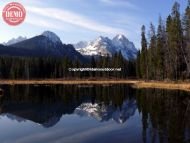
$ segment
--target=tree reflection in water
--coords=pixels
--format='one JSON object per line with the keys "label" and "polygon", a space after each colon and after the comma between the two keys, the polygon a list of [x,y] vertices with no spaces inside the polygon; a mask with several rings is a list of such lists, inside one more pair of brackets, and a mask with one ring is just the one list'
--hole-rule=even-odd
{"label": "tree reflection in water", "polygon": [[18,85],[20,86],[2,86],[1,88],[5,91],[0,100],[0,108],[1,116],[6,116],[11,119],[17,120],[19,122],[26,120],[30,120],[41,125],[46,128],[52,127],[60,121],[61,117],[67,114],[75,114],[82,117],[93,118],[100,122],[105,122],[113,120],[117,123],[124,124],[129,118],[134,116],[135,112],[140,116],[135,116],[135,118],[141,118],[142,122],[142,126],[137,127],[138,130],[142,130],[142,142],[161,143],[169,142],[170,143],[177,143],[190,142],[190,93],[182,91],[154,89],[139,89],[137,90],[132,88],[128,85],[114,85],[106,86],[96,85],[86,86],[68,85],[34,86]]}
{"label": "tree reflection in water", "polygon": [[190,93],[182,91],[167,90],[155,89],[142,89],[137,91],[137,97],[136,95],[137,104],[139,111],[142,115],[142,119],[143,131],[142,130],[143,137],[143,141],[146,142],[148,138],[151,142],[158,142],[162,143],[165,142],[174,143],[189,142],[190,140],[190,129]]}

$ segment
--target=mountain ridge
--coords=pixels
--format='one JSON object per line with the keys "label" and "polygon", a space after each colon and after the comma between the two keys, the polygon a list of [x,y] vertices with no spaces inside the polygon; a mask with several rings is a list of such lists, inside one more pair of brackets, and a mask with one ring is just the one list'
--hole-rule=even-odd
{"label": "mountain ridge", "polygon": [[116,53],[122,52],[121,53],[126,60],[135,59],[136,59],[137,54],[138,50],[135,47],[133,43],[134,42],[129,41],[124,35],[120,34],[119,34],[117,35],[111,39],[107,37],[100,36],[93,41],[90,42],[89,41],[87,46],[79,47],[78,47],[74,45],[75,49],[83,55],[88,56],[111,56],[111,57]]}
{"label": "mountain ridge", "polygon": [[89,42],[83,41],[81,41],[76,44],[63,44],[60,38],[54,33],[50,31],[45,31],[41,34],[28,39],[21,36],[19,36],[18,40],[13,40],[12,45],[10,41],[8,45],[0,45],[0,55],[15,56],[30,56],[45,57],[43,56],[50,57],[68,57],[73,60],[78,59],[82,61],[89,60],[91,56],[99,57],[100,56],[108,56],[112,57],[115,53],[117,53],[121,52],[122,56],[127,60],[136,59],[137,54],[138,50],[136,49],[134,44],[130,41],[123,35],[122,34],[118,34],[114,37],[111,39],[107,37],[100,36],[94,40]]}
{"label": "mountain ridge", "polygon": [[2,44],[6,46],[8,46],[16,43],[21,42],[28,39],[26,38],[28,37],[24,37],[20,36],[16,38],[13,38],[7,41],[8,42],[3,42]]}
{"label": "mountain ridge", "polygon": [[12,44],[8,46],[2,45],[0,45],[0,55],[13,56],[20,56],[39,57],[67,57],[72,60],[79,60],[82,62],[86,61],[85,60],[84,56],[83,56],[78,52],[76,51],[74,47],[70,44],[67,45],[62,43],[59,37],[54,33],[49,31],[46,31],[41,34],[25,40]]}

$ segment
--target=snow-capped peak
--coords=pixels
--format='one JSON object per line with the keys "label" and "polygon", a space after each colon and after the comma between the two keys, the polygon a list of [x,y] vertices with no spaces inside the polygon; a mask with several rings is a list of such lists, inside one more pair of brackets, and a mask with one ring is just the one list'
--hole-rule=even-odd
{"label": "snow-capped peak", "polygon": [[106,39],[105,37],[101,36],[100,36],[95,40],[98,41],[102,41]]}
{"label": "snow-capped peak", "polygon": [[62,43],[59,37],[54,33],[50,31],[45,31],[41,34],[46,37],[50,40],[55,43]]}
{"label": "snow-capped peak", "polygon": [[120,34],[116,35],[113,39],[113,41],[122,41],[129,42],[129,41],[124,35]]}
{"label": "snow-capped peak", "polygon": [[100,36],[95,40],[98,41],[108,41],[111,40],[107,37]]}
{"label": "snow-capped peak", "polygon": [[84,55],[93,56],[91,55],[107,56],[107,55],[111,56],[115,54],[116,53],[121,52],[124,58],[128,60],[129,59],[135,59],[137,54],[137,50],[132,42],[129,41],[124,35],[120,34],[117,34],[112,40],[107,37],[104,37],[100,36],[95,40],[91,42],[85,47],[79,49],[75,49],[79,52]]}
{"label": "snow-capped peak", "polygon": [[117,39],[121,39],[125,38],[125,36],[121,34],[119,34],[115,36],[119,38]]}

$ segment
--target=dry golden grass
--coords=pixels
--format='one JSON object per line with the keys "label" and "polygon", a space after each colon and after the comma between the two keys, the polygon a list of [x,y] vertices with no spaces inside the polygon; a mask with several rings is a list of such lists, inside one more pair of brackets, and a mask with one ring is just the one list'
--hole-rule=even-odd
{"label": "dry golden grass", "polygon": [[129,80],[108,80],[110,79],[106,80],[87,80],[89,79],[85,80],[63,80],[57,79],[59,80],[49,79],[45,79],[43,80],[0,80],[0,85],[16,85],[23,84],[21,85],[30,84],[34,85],[37,84],[42,84],[40,85],[47,84],[64,84],[62,85],[71,84],[127,84],[134,83],[137,81]]}
{"label": "dry golden grass", "polygon": [[190,91],[190,83],[188,82],[181,82],[177,83],[173,82],[166,82],[150,81],[149,82],[143,81],[138,81],[140,82],[136,82],[133,86],[137,88],[151,88],[166,89],[170,89],[177,90],[177,89],[181,90]]}
{"label": "dry golden grass", "polygon": [[148,81],[134,80],[110,79],[100,79],[102,80],[95,79],[97,80],[87,79],[68,80],[58,79],[45,79],[43,80],[0,80],[0,85],[38,85],[45,85],[49,84],[53,85],[57,84],[68,85],[73,85],[98,84],[102,85],[117,84],[131,84],[133,87],[138,88],[150,88],[169,89],[178,89],[188,91],[190,91],[190,82],[177,82],[179,83],[174,82],[166,81],[168,82]]}

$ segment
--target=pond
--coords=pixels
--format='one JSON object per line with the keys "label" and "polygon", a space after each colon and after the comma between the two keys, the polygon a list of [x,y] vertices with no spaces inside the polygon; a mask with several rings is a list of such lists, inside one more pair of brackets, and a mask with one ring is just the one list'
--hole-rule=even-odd
{"label": "pond", "polygon": [[114,85],[48,85],[44,86],[36,85],[28,85],[0,86],[4,91],[4,95],[0,97],[0,142],[3,143],[84,143],[167,143],[186,143],[190,142],[190,93],[182,91],[155,89],[134,89],[128,85],[121,85]]}

